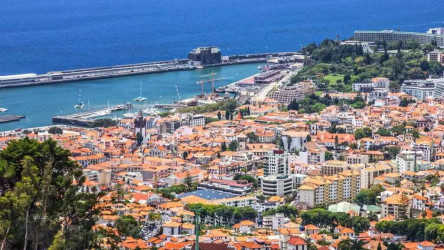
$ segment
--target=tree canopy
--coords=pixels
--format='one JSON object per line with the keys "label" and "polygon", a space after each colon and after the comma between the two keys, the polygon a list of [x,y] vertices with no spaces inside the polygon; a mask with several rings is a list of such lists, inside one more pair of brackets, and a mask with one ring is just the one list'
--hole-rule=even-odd
{"label": "tree canopy", "polygon": [[55,141],[50,140],[40,143],[35,140],[26,138],[10,142],[7,148],[0,153],[0,237],[4,240],[2,246],[13,249],[26,248],[49,248],[57,235],[57,240],[64,243],[65,249],[84,249],[94,247],[95,239],[92,229],[98,212],[93,206],[97,203],[98,195],[78,192],[84,181],[81,166],[70,159],[70,152],[59,147]]}

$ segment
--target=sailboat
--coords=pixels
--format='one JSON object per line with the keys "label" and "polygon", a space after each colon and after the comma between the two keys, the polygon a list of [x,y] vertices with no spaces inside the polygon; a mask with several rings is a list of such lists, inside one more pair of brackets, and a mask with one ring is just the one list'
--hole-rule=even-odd
{"label": "sailboat", "polygon": [[0,96],[0,113],[4,113],[5,112],[9,110],[5,108],[3,106],[3,96]]}
{"label": "sailboat", "polygon": [[134,99],[134,101],[139,102],[141,102],[147,100],[147,98],[143,97],[142,94],[142,83],[140,83],[140,96]]}
{"label": "sailboat", "polygon": [[84,108],[85,105],[83,101],[81,101],[81,88],[79,91],[79,103],[73,106],[77,109],[81,109]]}

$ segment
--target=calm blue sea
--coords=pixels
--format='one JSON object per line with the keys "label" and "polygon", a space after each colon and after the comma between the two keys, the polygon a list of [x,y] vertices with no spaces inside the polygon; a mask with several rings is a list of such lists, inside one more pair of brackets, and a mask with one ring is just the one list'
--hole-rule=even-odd
{"label": "calm blue sea", "polygon": [[[189,50],[196,47],[211,45],[218,46],[224,55],[263,52],[299,50],[303,44],[338,36],[342,39],[351,37],[354,30],[363,29],[375,30],[386,29],[397,29],[424,32],[429,28],[443,26],[442,0],[220,0],[30,0],[0,0],[0,75],[27,73],[42,73],[51,71],[163,60],[186,57]],[[222,77],[228,77],[233,81],[257,72],[257,64],[232,66],[199,71],[176,72],[23,88],[0,90],[0,104],[9,109],[7,113],[27,115],[26,119],[19,122],[0,124],[0,130],[50,125],[52,115],[76,112],[73,106],[78,100],[78,92],[82,88],[83,100],[89,100],[92,108],[105,107],[108,102],[115,104],[130,100],[138,96],[141,82],[144,94],[151,102],[170,103],[178,98],[174,85],[178,85],[182,99],[197,94],[201,91],[196,84],[202,74],[215,70]],[[230,79],[217,84],[228,84]]]}
{"label": "calm blue sea", "polygon": [[399,29],[413,31],[425,31],[428,27],[441,26],[444,21],[442,6],[443,0],[239,0],[37,0],[0,0],[0,75],[31,72],[40,73],[57,70],[123,64],[185,57],[190,49],[200,46],[212,45],[219,46],[224,54],[228,54],[298,50],[303,44],[328,38],[334,38],[338,35],[342,38],[351,37],[355,29]]}

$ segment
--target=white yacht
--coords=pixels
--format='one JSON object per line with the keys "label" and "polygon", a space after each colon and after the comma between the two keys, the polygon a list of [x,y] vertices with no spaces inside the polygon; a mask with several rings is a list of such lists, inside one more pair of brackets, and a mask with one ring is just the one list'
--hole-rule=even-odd
{"label": "white yacht", "polygon": [[0,107],[0,113],[3,113],[7,111],[9,109],[3,108]]}
{"label": "white yacht", "polygon": [[140,96],[134,99],[134,101],[138,102],[142,102],[148,99],[142,96],[142,82],[140,85]]}
{"label": "white yacht", "polygon": [[74,106],[76,109],[80,109],[84,108],[85,105],[84,102],[80,102]]}

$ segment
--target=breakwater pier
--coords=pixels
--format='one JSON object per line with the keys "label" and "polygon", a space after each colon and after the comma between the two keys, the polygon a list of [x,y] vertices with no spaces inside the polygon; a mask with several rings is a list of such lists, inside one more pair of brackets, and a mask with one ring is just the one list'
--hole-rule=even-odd
{"label": "breakwater pier", "polygon": [[286,60],[294,56],[298,56],[297,52],[283,52],[252,54],[240,55],[222,56],[217,48],[213,47],[204,47],[191,51],[188,59],[180,59],[165,61],[104,67],[82,69],[50,72],[43,74],[33,74],[35,73],[4,76],[0,76],[0,88],[10,88],[59,83],[65,82],[80,81],[107,78],[144,74],[173,71],[189,70],[229,65],[265,62],[271,58],[279,58]]}

